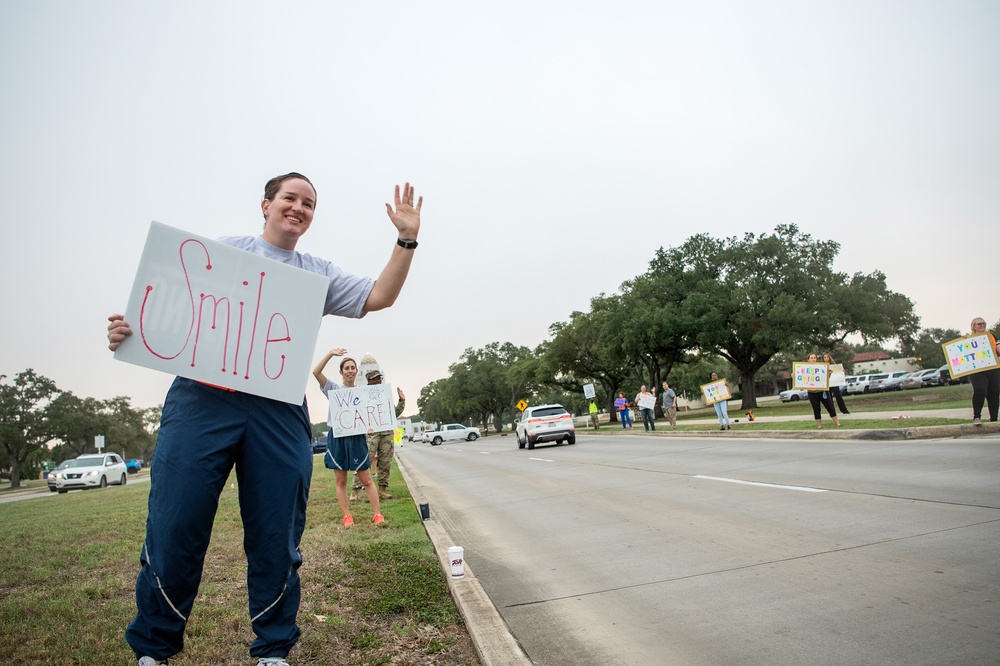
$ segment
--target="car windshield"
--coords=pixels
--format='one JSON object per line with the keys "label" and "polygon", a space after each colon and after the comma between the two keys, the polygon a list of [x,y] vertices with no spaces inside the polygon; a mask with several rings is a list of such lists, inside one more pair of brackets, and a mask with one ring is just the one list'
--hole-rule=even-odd
{"label": "car windshield", "polygon": [[103,458],[80,458],[71,460],[65,462],[67,467],[84,467],[99,466],[103,465]]}
{"label": "car windshield", "polygon": [[565,409],[556,405],[555,407],[540,408],[532,412],[532,417],[544,417],[564,414],[567,413]]}

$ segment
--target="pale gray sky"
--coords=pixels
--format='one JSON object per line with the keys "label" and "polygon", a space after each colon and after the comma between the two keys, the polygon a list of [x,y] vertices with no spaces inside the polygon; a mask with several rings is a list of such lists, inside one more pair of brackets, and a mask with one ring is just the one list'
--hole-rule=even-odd
{"label": "pale gray sky", "polygon": [[[1000,235],[1000,4],[991,1],[673,2],[669,0],[460,2],[172,2],[44,1],[0,4],[4,38],[0,46],[0,176],[8,194],[6,241],[0,247],[4,325],[0,344],[0,375],[33,368],[79,396],[131,395],[140,408],[161,403],[170,377],[113,360],[104,340],[106,314],[123,310],[151,219],[209,237],[259,232],[261,191],[267,178],[293,169],[307,174],[318,187],[317,218],[298,248],[333,261],[354,272],[377,276],[396,237],[384,209],[395,183],[409,180],[425,198],[420,244],[407,285],[395,307],[359,321],[325,318],[315,356],[341,344],[358,357],[369,351],[380,360],[390,381],[406,391],[412,415],[421,387],[445,374],[464,349],[502,340],[533,347],[547,338],[547,327],[644,270],[657,247],[677,245],[696,232],[728,237],[792,222],[815,237],[840,242],[839,271],[885,271],[890,287],[912,298],[924,326],[966,328],[974,315],[1000,319],[994,272]],[[323,420],[327,403],[310,384],[313,421]]]}

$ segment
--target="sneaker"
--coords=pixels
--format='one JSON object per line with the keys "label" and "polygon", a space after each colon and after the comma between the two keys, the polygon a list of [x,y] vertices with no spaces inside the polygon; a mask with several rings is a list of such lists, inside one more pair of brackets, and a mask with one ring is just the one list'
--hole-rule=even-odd
{"label": "sneaker", "polygon": [[728,430],[730,430],[731,429],[729,425],[727,425],[725,429]]}
{"label": "sneaker", "polygon": [[376,524],[384,523],[385,521],[385,517],[380,514],[376,514],[373,518],[372,522]]}
{"label": "sneaker", "polygon": [[976,426],[978,426],[982,425],[982,423],[981,419],[977,417],[973,419],[972,424]]}
{"label": "sneaker", "polygon": [[726,429],[725,426],[720,426],[720,431],[724,431]]}
{"label": "sneaker", "polygon": [[353,517],[349,514],[344,517],[342,522],[343,526],[348,527],[352,526],[354,524]]}
{"label": "sneaker", "polygon": [[284,658],[280,657],[260,657],[258,661],[258,666],[289,666],[288,662]]}
{"label": "sneaker", "polygon": [[166,660],[158,661],[152,657],[148,656],[144,656],[138,659],[138,666],[156,666],[160,664],[166,665],[169,662]]}
{"label": "sneaker", "polygon": [[851,412],[845,409],[841,412],[846,415],[846,414],[850,414]]}

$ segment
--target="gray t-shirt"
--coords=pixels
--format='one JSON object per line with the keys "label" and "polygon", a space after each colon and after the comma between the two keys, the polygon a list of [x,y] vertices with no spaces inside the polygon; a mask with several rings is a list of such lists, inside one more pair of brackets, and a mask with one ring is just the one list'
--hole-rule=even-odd
{"label": "gray t-shirt", "polygon": [[269,243],[260,236],[227,236],[216,239],[220,242],[273,260],[325,276],[330,280],[323,314],[342,316],[352,318],[361,318],[365,314],[363,307],[375,283],[373,279],[348,273],[326,260],[292,250],[284,250]]}
{"label": "gray t-shirt", "polygon": [[662,404],[664,409],[668,409],[674,407],[676,399],[676,393],[672,388],[668,388],[666,392],[662,393]]}
{"label": "gray t-shirt", "polygon": [[321,390],[326,397],[329,398],[328,391],[339,389],[343,387],[329,379],[327,379],[325,385],[321,387]]}

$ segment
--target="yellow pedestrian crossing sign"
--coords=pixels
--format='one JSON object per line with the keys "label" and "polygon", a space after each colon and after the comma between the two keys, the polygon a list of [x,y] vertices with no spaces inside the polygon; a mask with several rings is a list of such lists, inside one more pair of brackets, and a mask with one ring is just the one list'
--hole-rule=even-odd
{"label": "yellow pedestrian crossing sign", "polygon": [[518,402],[516,406],[518,410],[523,412],[524,410],[528,405],[527,401],[526,403],[523,399]]}

